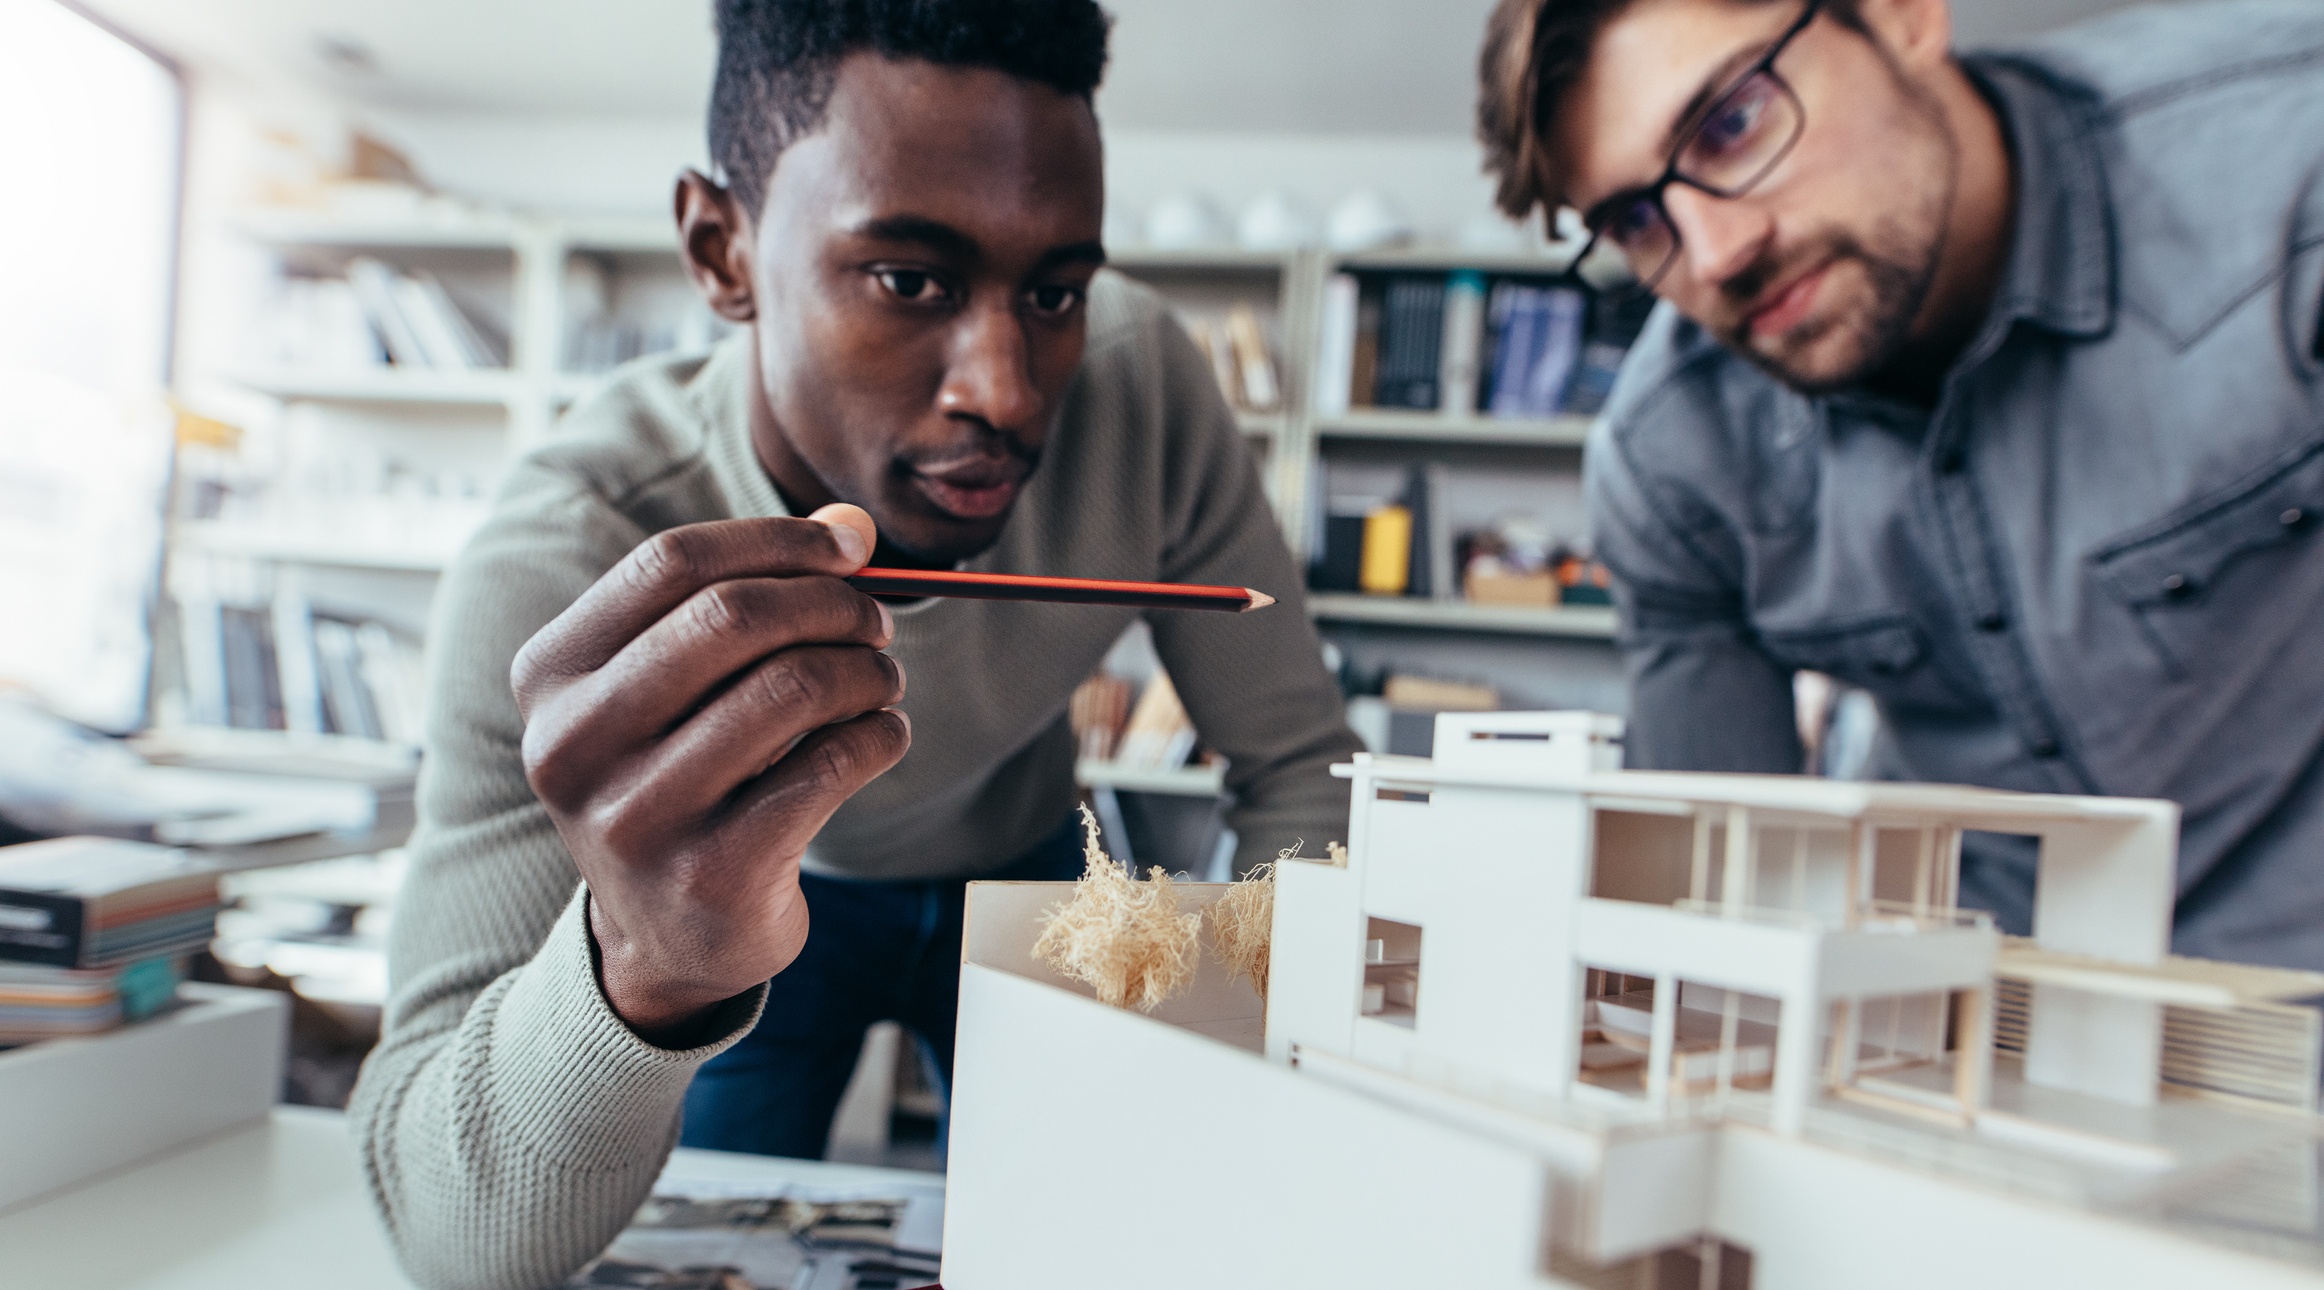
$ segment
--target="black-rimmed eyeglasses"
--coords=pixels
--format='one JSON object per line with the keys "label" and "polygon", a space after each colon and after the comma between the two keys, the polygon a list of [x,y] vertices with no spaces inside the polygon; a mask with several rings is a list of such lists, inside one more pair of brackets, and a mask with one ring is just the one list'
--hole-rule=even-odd
{"label": "black-rimmed eyeglasses", "polygon": [[[1665,205],[1664,194],[1674,183],[1720,199],[1739,199],[1765,180],[1794,148],[1805,126],[1804,105],[1773,66],[1787,47],[1814,22],[1825,0],[1811,0],[1797,21],[1756,61],[1687,122],[1661,176],[1651,184],[1614,194],[1583,213],[1589,239],[1567,273],[1598,291],[1619,295],[1651,292],[1675,265],[1682,249],[1682,238]],[[1611,263],[1603,248],[1618,250],[1620,263]]]}

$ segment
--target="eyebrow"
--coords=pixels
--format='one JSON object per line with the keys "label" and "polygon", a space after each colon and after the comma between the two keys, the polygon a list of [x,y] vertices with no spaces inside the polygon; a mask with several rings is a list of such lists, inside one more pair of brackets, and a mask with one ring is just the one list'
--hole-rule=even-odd
{"label": "eyebrow", "polygon": [[858,225],[853,231],[857,235],[884,241],[918,243],[944,254],[961,258],[973,258],[980,250],[975,240],[964,232],[940,221],[927,217],[907,214],[872,218]]}
{"label": "eyebrow", "polygon": [[1068,265],[1087,264],[1101,266],[1107,262],[1108,256],[1103,244],[1094,240],[1058,246],[1046,252],[1037,263],[1036,269],[1041,270]]}
{"label": "eyebrow", "polygon": [[[974,238],[949,224],[928,217],[907,214],[874,218],[859,225],[853,230],[857,235],[884,241],[918,243],[949,257],[966,260],[978,258],[982,250]],[[1051,248],[1042,255],[1036,265],[1036,272],[1068,264],[1104,265],[1109,257],[1100,241],[1084,241]]]}

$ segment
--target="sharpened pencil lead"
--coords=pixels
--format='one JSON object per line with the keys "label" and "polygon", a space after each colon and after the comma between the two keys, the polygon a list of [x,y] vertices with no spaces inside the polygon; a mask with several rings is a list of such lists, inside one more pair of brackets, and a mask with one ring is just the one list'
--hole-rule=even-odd
{"label": "sharpened pencil lead", "polygon": [[1242,612],[1249,612],[1267,607],[1277,603],[1276,598],[1261,592],[1245,588],[1249,592],[1250,600]]}

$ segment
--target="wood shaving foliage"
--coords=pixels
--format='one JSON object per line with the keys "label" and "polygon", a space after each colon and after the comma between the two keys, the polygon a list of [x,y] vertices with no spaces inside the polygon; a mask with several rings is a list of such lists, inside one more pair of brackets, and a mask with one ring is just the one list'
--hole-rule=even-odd
{"label": "wood shaving foliage", "polygon": [[1085,829],[1085,870],[1070,900],[1048,913],[1033,956],[1069,979],[1090,986],[1103,1004],[1147,1013],[1190,986],[1198,964],[1202,914],[1180,914],[1177,891],[1168,875],[1158,866],[1141,882],[1101,850],[1096,818],[1086,806],[1081,810]]}

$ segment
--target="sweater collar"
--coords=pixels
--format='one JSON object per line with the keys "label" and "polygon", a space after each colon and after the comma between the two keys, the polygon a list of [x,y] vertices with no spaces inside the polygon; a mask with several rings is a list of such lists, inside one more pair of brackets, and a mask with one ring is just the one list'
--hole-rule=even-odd
{"label": "sweater collar", "polygon": [[750,350],[752,331],[745,329],[721,342],[692,384],[691,395],[703,428],[705,458],[735,518],[773,518],[791,515],[756,453],[749,428],[754,367]]}

